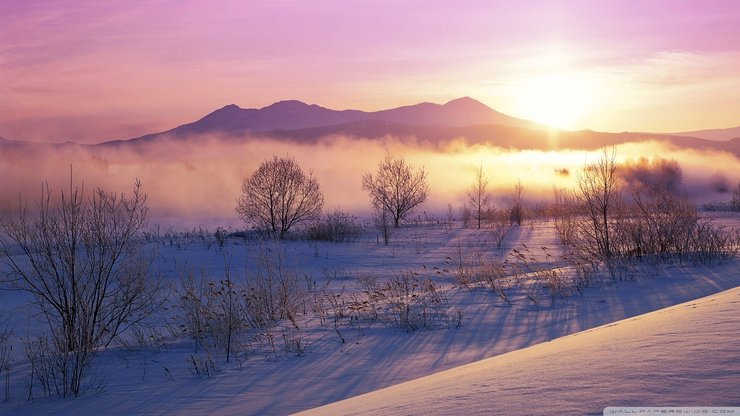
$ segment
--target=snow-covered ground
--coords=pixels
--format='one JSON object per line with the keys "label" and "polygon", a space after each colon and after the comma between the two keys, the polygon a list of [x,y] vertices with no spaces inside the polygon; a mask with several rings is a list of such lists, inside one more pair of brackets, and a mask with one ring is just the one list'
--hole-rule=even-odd
{"label": "snow-covered ground", "polygon": [[[277,346],[272,352],[263,343],[237,360],[226,363],[223,353],[199,354],[195,356],[213,361],[212,377],[195,376],[190,370],[190,360],[195,351],[193,341],[178,338],[155,348],[115,348],[100,353],[94,373],[106,381],[104,391],[74,399],[45,398],[36,389],[33,402],[27,400],[25,384],[29,370],[19,339],[40,328],[22,292],[3,292],[0,299],[15,322],[15,361],[11,375],[11,401],[0,405],[0,413],[23,415],[224,414],[285,414],[310,409],[545,342],[571,334],[737,287],[740,283],[740,260],[707,266],[661,266],[641,265],[627,271],[623,281],[603,280],[579,294],[536,305],[520,296],[509,306],[484,288],[471,291],[456,286],[453,276],[462,252],[464,259],[477,253],[504,258],[513,248],[531,247],[537,262],[557,266],[556,260],[543,256],[541,247],[546,246],[556,259],[559,247],[552,227],[545,222],[512,229],[501,248],[496,248],[491,232],[435,224],[417,225],[397,231],[390,246],[382,246],[373,233],[357,242],[342,244],[295,241],[272,243],[267,247],[252,241],[231,240],[225,250],[193,240],[179,244],[147,244],[146,249],[157,254],[153,270],[169,283],[176,284],[184,269],[193,269],[213,279],[223,278],[227,264],[233,280],[242,279],[254,263],[254,253],[259,250],[281,251],[308,284],[329,282],[328,289],[347,294],[357,290],[356,276],[372,275],[382,279],[406,270],[431,277],[447,300],[449,307],[461,311],[461,324],[410,332],[384,322],[373,322],[339,328],[346,342],[342,343],[332,324],[324,325],[309,312],[299,320],[300,330],[286,333],[300,338],[306,352],[299,356],[282,348],[286,332],[269,333]],[[737,333],[738,322],[726,324]]]}
{"label": "snow-covered ground", "polygon": [[304,415],[416,414],[517,415],[601,415],[604,408],[610,406],[740,406],[740,288],[734,288],[717,294],[602,326],[408,382],[300,413]]}

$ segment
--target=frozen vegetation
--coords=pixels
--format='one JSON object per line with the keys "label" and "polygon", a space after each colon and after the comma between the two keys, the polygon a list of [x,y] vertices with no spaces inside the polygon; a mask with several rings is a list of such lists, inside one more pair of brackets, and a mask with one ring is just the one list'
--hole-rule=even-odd
{"label": "frozen vegetation", "polygon": [[[90,414],[284,414],[306,410],[493,357],[488,361],[458,370],[466,376],[450,390],[446,374],[417,382],[429,387],[416,396],[407,394],[404,385],[377,394],[389,403],[386,409],[366,408],[376,400],[356,402],[359,410],[427,414],[430,399],[438,394],[451,397],[439,409],[469,408],[482,412],[500,406],[479,398],[488,385],[513,413],[532,391],[562,395],[552,405],[563,406],[574,395],[595,406],[627,403],[606,400],[628,392],[629,403],[656,403],[663,378],[645,379],[630,384],[593,381],[600,389],[582,390],[572,380],[583,365],[599,362],[593,373],[584,373],[583,384],[598,372],[617,371],[628,361],[637,366],[650,360],[644,371],[657,372],[662,365],[643,353],[674,357],[673,343],[659,350],[636,348],[657,341],[656,325],[663,325],[692,348],[717,350],[713,370],[738,357],[728,346],[738,321],[723,318],[736,304],[737,291],[699,302],[701,314],[684,315],[682,307],[602,329],[552,342],[548,341],[737,287],[740,282],[740,265],[736,258],[709,262],[640,260],[621,263],[618,275],[608,270],[575,270],[565,254],[553,220],[530,220],[521,226],[466,228],[460,221],[412,221],[394,231],[388,246],[380,233],[368,225],[360,235],[342,243],[300,240],[266,241],[249,234],[149,228],[142,238],[144,257],[154,259],[148,274],[162,286],[167,305],[141,325],[127,331],[118,342],[96,349],[80,398],[59,399],[50,380],[31,378],[32,366],[27,353],[29,342],[45,330],[25,291],[3,291],[11,360],[1,374],[10,400],[0,404],[3,413],[23,415]],[[707,394],[700,404],[710,404],[739,390],[739,375],[726,368],[719,383],[704,373],[682,373],[686,381]],[[682,352],[683,362],[705,365],[708,358]],[[694,326],[713,332],[690,338],[678,330],[693,331]],[[737,228],[737,216],[726,216],[717,222]],[[625,337],[626,344],[605,349],[616,337]],[[325,414],[345,413],[348,407],[329,408]],[[716,333],[723,335],[709,342],[706,337]],[[543,410],[548,402],[534,402]],[[573,277],[588,278],[587,285]],[[608,360],[601,355],[613,350]]]}

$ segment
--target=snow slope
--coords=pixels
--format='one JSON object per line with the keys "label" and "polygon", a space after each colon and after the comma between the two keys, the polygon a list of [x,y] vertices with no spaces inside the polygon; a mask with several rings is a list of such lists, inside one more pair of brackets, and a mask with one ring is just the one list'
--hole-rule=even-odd
{"label": "snow slope", "polygon": [[374,414],[462,414],[553,415],[602,414],[603,407],[611,406],[739,406],[740,399],[740,288],[734,288],[721,293],[599,327],[405,383],[307,411],[301,415]]}

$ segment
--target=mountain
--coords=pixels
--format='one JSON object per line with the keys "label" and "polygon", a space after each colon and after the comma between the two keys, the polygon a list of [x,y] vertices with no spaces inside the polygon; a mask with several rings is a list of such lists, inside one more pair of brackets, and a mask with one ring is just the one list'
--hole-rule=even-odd
{"label": "mountain", "polygon": [[538,126],[533,122],[512,117],[496,111],[474,99],[467,97],[463,97],[449,102],[443,105],[428,103],[424,103],[371,113],[365,113],[369,116],[363,118],[369,120],[377,120],[419,125],[431,125],[464,126],[484,124],[490,124],[521,127],[533,127]]}
{"label": "mountain", "polygon": [[710,140],[714,140],[718,141],[729,140],[737,138],[740,138],[740,126],[736,127],[721,129],[710,129],[693,131],[677,133],[670,133],[670,135],[684,136],[688,136],[700,138]]}
{"label": "mountain", "polygon": [[[132,139],[104,142],[97,145],[61,144],[49,145],[56,148],[73,146],[92,147],[125,146],[138,151],[147,151],[146,144],[169,138],[180,140],[197,140],[205,135],[217,135],[234,140],[248,140],[252,138],[271,138],[300,143],[315,143],[327,137],[337,136],[376,139],[394,137],[403,140],[414,140],[424,145],[440,146],[456,139],[464,139],[470,143],[483,143],[506,148],[552,150],[563,148],[591,150],[622,143],[655,140],[664,141],[679,147],[696,149],[726,151],[740,158],[740,138],[726,139],[740,131],[740,127],[736,128],[671,134],[626,132],[610,133],[586,130],[578,131],[557,130],[503,114],[469,97],[463,97],[444,104],[423,103],[373,112],[354,110],[334,110],[294,100],[281,101],[259,109],[244,109],[232,104],[219,109],[194,122],[182,125],[164,132],[151,134]],[[0,148],[20,150],[36,144],[0,139]],[[712,140],[720,137],[724,140]]]}
{"label": "mountain", "polygon": [[512,117],[494,110],[478,101],[468,97],[463,97],[444,104],[424,103],[373,112],[368,112],[357,110],[332,110],[314,104],[310,105],[297,100],[281,101],[259,109],[245,109],[233,104],[228,105],[209,114],[197,121],[179,126],[173,129],[132,139],[138,141],[147,141],[162,136],[177,137],[181,138],[196,135],[211,134],[241,135],[255,132],[295,130],[331,126],[363,121],[379,121],[417,125],[460,126],[483,124],[490,124],[523,127],[536,127],[536,123]]}
{"label": "mountain", "polygon": [[34,145],[34,143],[30,142],[20,141],[8,139],[4,137],[0,136],[0,145],[3,149],[10,148],[22,148],[29,147]]}

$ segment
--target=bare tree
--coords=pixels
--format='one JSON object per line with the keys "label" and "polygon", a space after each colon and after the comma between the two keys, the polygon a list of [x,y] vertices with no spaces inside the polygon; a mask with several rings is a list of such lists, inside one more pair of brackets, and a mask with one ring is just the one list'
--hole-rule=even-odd
{"label": "bare tree", "polygon": [[521,227],[524,215],[523,196],[522,198],[523,186],[520,179],[518,180],[514,187],[514,190],[512,198],[512,205],[509,213],[510,215],[510,220],[511,224],[515,223]]}
{"label": "bare tree", "polygon": [[307,176],[292,157],[281,158],[275,157],[271,160],[265,161],[260,166],[251,176],[242,182],[242,195],[237,199],[236,212],[244,221],[266,229],[273,235],[283,239],[291,227],[302,222],[315,220],[320,218],[324,202],[324,198],[317,180],[310,171]]}
{"label": "bare tree", "polygon": [[70,182],[69,194],[61,193],[59,200],[52,200],[52,193],[47,184],[43,186],[41,198],[37,201],[33,212],[21,203],[18,212],[1,221],[0,256],[9,268],[8,276],[23,290],[29,293],[47,325],[51,339],[48,343],[56,353],[53,370],[53,383],[59,396],[79,395],[96,349],[109,345],[122,332],[145,319],[159,303],[156,289],[147,278],[149,263],[138,253],[135,235],[147,225],[146,195],[142,194],[140,181],[136,181],[131,196],[107,193],[98,188],[89,199],[84,197],[84,189],[74,188]]}
{"label": "bare tree", "polygon": [[616,211],[619,201],[620,188],[618,184],[616,157],[616,152],[614,148],[610,151],[603,147],[601,159],[586,165],[581,172],[577,179],[577,189],[576,196],[586,220],[579,229],[586,243],[601,260],[607,261],[611,258],[613,253],[610,235],[610,218]]}
{"label": "bare tree", "polygon": [[376,174],[364,173],[362,181],[362,187],[370,196],[372,205],[379,216],[384,210],[393,220],[394,228],[398,228],[401,221],[417,207],[425,201],[429,192],[427,181],[427,174],[423,168],[415,171],[403,158],[395,159],[391,154],[386,154],[385,158],[380,163]]}
{"label": "bare tree", "polygon": [[484,172],[482,164],[475,172],[474,182],[468,190],[466,194],[471,205],[477,220],[477,228],[480,229],[485,210],[487,206],[490,196],[487,188],[489,181]]}

